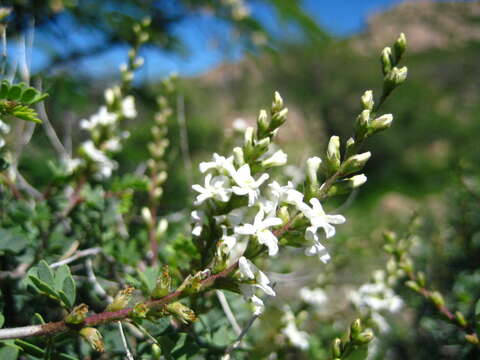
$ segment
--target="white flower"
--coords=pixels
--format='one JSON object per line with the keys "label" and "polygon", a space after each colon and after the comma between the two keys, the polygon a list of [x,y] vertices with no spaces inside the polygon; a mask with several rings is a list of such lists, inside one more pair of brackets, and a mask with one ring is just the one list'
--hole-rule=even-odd
{"label": "white flower", "polygon": [[203,173],[212,169],[216,170],[221,174],[230,174],[236,171],[235,170],[233,164],[233,156],[226,158],[214,152],[213,157],[213,161],[209,162],[201,162],[199,165],[200,172]]}
{"label": "white flower", "polygon": [[136,112],[134,97],[132,96],[127,96],[122,100],[121,105],[121,112],[126,118],[130,118],[131,119],[136,117],[137,115],[137,110]]}
{"label": "white flower", "polygon": [[270,286],[270,281],[266,275],[260,270],[249,260],[243,256],[238,259],[239,267],[240,281],[245,281],[248,283],[240,283],[239,286],[241,292],[245,299],[251,302],[254,308],[254,314],[259,315],[263,312],[264,306],[263,301],[254,293],[258,289],[262,290],[266,295],[275,296],[275,292]]}
{"label": "white flower", "polygon": [[83,164],[83,160],[78,158],[67,158],[64,160],[64,164],[66,171],[67,174],[71,174],[75,171]]}
{"label": "white flower", "polygon": [[349,298],[356,306],[362,310],[370,309],[375,312],[383,311],[387,311],[394,313],[400,310],[403,304],[402,300],[394,292],[383,280],[377,278],[373,282],[364,284],[356,291],[350,293]]}
{"label": "white flower", "polygon": [[191,218],[193,223],[192,228],[192,234],[197,237],[201,235],[203,227],[203,225],[205,221],[205,213],[202,211],[196,210],[191,212]]}
{"label": "white flower", "polygon": [[283,329],[282,328],[282,333],[286,336],[292,345],[303,350],[308,349],[309,345],[308,337],[309,339],[308,332],[298,330],[297,326],[296,326],[294,314],[293,314],[288,306],[285,306],[283,310],[284,310],[284,315],[282,321],[285,325]]}
{"label": "white flower", "polygon": [[237,185],[232,187],[233,192],[237,195],[243,196],[244,195],[248,195],[248,206],[253,206],[259,196],[259,187],[269,178],[269,174],[262,174],[258,180],[256,180],[252,177],[249,165],[245,164],[235,171],[231,173],[232,178]]}
{"label": "white flower", "polygon": [[121,145],[120,140],[118,137],[113,137],[115,138],[108,139],[108,140],[104,142],[103,147],[106,151],[116,152],[120,150],[121,149]]}
{"label": "white flower", "polygon": [[320,260],[326,264],[331,258],[325,247],[320,242],[317,233],[317,228],[311,226],[307,228],[305,234],[305,239],[310,242],[309,246],[305,248],[305,255],[310,256],[319,255]]}
{"label": "white flower", "polygon": [[191,188],[199,193],[195,201],[195,205],[197,206],[201,204],[208,199],[212,199],[217,200],[223,202],[228,202],[230,198],[231,192],[229,188],[230,183],[228,178],[225,176],[217,176],[213,177],[212,174],[207,174],[205,178],[205,183],[203,187],[197,184],[193,185]]}
{"label": "white flower", "polygon": [[325,213],[321,204],[319,200],[315,198],[310,200],[312,207],[310,207],[306,204],[302,204],[299,208],[302,212],[310,221],[314,229],[314,232],[316,232],[318,228],[323,228],[328,239],[335,235],[335,228],[330,224],[342,224],[347,220],[341,215],[329,215]]}
{"label": "white flower", "polygon": [[101,178],[107,178],[111,176],[113,170],[117,168],[117,163],[106,156],[104,152],[98,149],[91,140],[87,140],[82,144],[82,148],[86,156],[90,158],[94,162],[95,162],[98,167],[98,172],[97,176]]}
{"label": "white flower", "polygon": [[303,194],[295,189],[293,183],[289,181],[286,186],[281,186],[278,182],[274,181],[268,185],[270,191],[272,200],[273,200],[280,204],[285,203],[297,206],[300,206],[303,202]]}
{"label": "white flower", "polygon": [[248,126],[247,122],[242,118],[237,118],[233,120],[232,125],[233,130],[237,131],[238,132],[244,132]]}
{"label": "white flower", "polygon": [[312,289],[307,288],[309,287],[302,287],[300,290],[299,294],[301,299],[305,302],[311,305],[313,305],[319,308],[323,306],[328,300],[328,298],[324,290],[320,288]]}
{"label": "white flower", "polygon": [[269,216],[265,217],[265,213],[263,209],[260,209],[254,219],[254,224],[245,224],[234,228],[235,233],[241,235],[251,235],[255,236],[260,244],[267,246],[268,250],[270,256],[275,256],[278,252],[278,240],[269,228],[273,226],[277,226],[282,224],[282,220],[280,218],[274,217]]}
{"label": "white flower", "polygon": [[106,107],[102,106],[97,113],[92,115],[89,120],[84,119],[80,121],[80,127],[86,130],[90,130],[90,131],[99,126],[105,126],[114,124],[117,120],[117,115],[108,111]]}
{"label": "white flower", "polygon": [[266,159],[261,162],[262,166],[267,167],[284,166],[287,162],[288,157],[287,155],[284,151],[280,150],[277,150],[273,155]]}

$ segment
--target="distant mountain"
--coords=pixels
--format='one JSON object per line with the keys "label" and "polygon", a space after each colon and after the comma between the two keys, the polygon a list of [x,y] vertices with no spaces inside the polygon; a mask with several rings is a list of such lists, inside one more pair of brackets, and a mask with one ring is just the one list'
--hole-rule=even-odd
{"label": "distant mountain", "polygon": [[469,42],[480,42],[480,1],[443,2],[427,1],[407,1],[384,12],[377,13],[369,18],[366,31],[355,37],[352,43],[355,49],[362,53],[370,54],[387,44],[401,32],[406,33],[409,43],[409,51],[419,52],[426,50],[462,46]]}

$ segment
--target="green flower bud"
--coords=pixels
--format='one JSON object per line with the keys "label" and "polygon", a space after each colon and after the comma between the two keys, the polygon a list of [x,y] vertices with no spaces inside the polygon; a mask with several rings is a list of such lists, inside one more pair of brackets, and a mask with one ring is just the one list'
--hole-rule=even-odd
{"label": "green flower bud", "polygon": [[268,130],[270,124],[269,123],[267,112],[263,109],[261,110],[260,111],[257,120],[257,124],[259,137],[263,137],[263,135],[265,135]]}
{"label": "green flower bud", "polygon": [[254,144],[254,129],[253,127],[249,127],[245,130],[244,137],[244,147],[247,154],[248,154],[252,153]]}
{"label": "green flower bud", "polygon": [[145,222],[149,227],[153,224],[153,220],[151,212],[149,208],[145,207],[143,207],[141,211],[142,217]]}
{"label": "green flower bud", "polygon": [[306,191],[305,193],[306,199],[313,197],[317,192],[319,190],[319,186],[317,174],[319,168],[322,161],[319,157],[312,157],[307,160],[306,165]]}
{"label": "green flower bud", "polygon": [[278,128],[279,127],[286,121],[288,112],[288,108],[283,108],[281,111],[273,113],[272,116],[270,124],[270,130],[272,131]]}
{"label": "green flower bud", "polygon": [[111,304],[108,305],[105,311],[110,312],[118,311],[123,309],[127,307],[129,302],[132,297],[134,291],[133,287],[128,286],[123,289],[117,293],[117,294],[114,298]]}
{"label": "green flower bud", "polygon": [[281,96],[277,90],[274,94],[274,99],[272,103],[271,109],[272,115],[282,110],[284,106],[283,100]]}
{"label": "green flower bud", "polygon": [[277,215],[283,222],[283,224],[287,224],[290,220],[290,215],[287,206],[281,206]]}
{"label": "green flower bud", "polygon": [[383,238],[385,242],[392,244],[396,242],[396,234],[394,232],[390,231],[386,231],[384,232],[383,233]]}
{"label": "green flower bud", "polygon": [[407,40],[405,35],[404,33],[400,33],[399,37],[394,44],[394,49],[395,61],[397,64],[400,60],[406,49],[407,44]]}
{"label": "green flower bud", "polygon": [[134,307],[133,309],[132,316],[136,318],[146,318],[147,315],[150,309],[149,308],[145,303],[137,303]]}
{"label": "green flower bud", "polygon": [[359,344],[366,344],[372,341],[374,337],[372,330],[368,329],[358,335],[358,337],[356,337],[355,342]]}
{"label": "green flower bud", "polygon": [[397,86],[401,84],[406,80],[408,73],[408,68],[405,66],[401,68],[394,67],[385,77],[384,80],[384,88],[386,92],[390,91]]}
{"label": "green flower bud", "polygon": [[455,317],[458,324],[462,327],[466,327],[468,324],[463,314],[459,311],[458,310],[455,314]]}
{"label": "green flower bud", "polygon": [[373,94],[372,90],[368,90],[362,95],[361,100],[361,105],[364,110],[373,110],[374,105]]}
{"label": "green flower bud", "polygon": [[69,325],[78,325],[83,323],[87,315],[88,311],[88,305],[85,304],[81,304],[77,306],[67,315],[65,319],[65,323]]}
{"label": "green flower bud", "polygon": [[390,73],[392,69],[393,65],[392,64],[392,51],[390,47],[386,47],[382,50],[381,55],[381,59],[382,71],[384,75],[386,75]]}
{"label": "green flower bud", "polygon": [[163,297],[170,293],[171,287],[171,275],[170,275],[168,266],[164,266],[162,272],[156,282],[156,286],[154,290],[152,291],[151,296],[154,299],[162,298]]}
{"label": "green flower bud", "polygon": [[175,302],[166,305],[165,308],[168,312],[177,318],[184,323],[187,324],[196,320],[197,318],[195,314],[191,309],[179,302]]}
{"label": "green flower bud", "polygon": [[426,283],[426,278],[424,273],[420,271],[417,274],[417,280],[418,284],[422,287],[425,287]]}
{"label": "green flower bud", "polygon": [[363,174],[359,174],[347,179],[343,179],[336,182],[328,189],[327,196],[335,196],[350,193],[353,189],[358,187],[362,185],[367,181],[367,177]]}
{"label": "green flower bud", "polygon": [[421,287],[414,281],[410,280],[405,282],[405,285],[416,292],[420,292],[421,291]]}
{"label": "green flower bud", "polygon": [[477,334],[473,333],[474,334],[469,334],[465,335],[465,337],[466,341],[470,343],[478,346],[480,343],[479,338],[478,340]]}
{"label": "green flower bud", "polygon": [[433,303],[438,307],[442,307],[445,305],[445,301],[443,297],[439,292],[435,291],[430,294],[430,298]]}
{"label": "green flower bud", "polygon": [[354,155],[348,158],[342,165],[340,169],[340,171],[343,175],[347,175],[361,170],[369,159],[371,155],[371,153],[369,152],[365,152],[360,154]]}
{"label": "green flower bud", "polygon": [[346,147],[345,156],[347,158],[351,156],[355,153],[355,141],[351,136],[347,141],[346,143]]}
{"label": "green flower bud", "polygon": [[287,154],[281,150],[277,150],[272,156],[267,159],[263,160],[261,164],[263,168],[269,168],[273,167],[282,166],[286,164],[287,162]]}
{"label": "green flower bud", "polygon": [[340,138],[337,136],[332,136],[328,144],[326,157],[326,161],[325,161],[327,169],[328,174],[332,174],[334,173],[339,169],[341,160],[340,159]]}
{"label": "green flower bud", "polygon": [[342,349],[342,342],[340,338],[336,338],[332,343],[332,356],[335,358],[340,358],[340,357],[342,354],[341,347]]}
{"label": "green flower bud", "polygon": [[89,327],[84,327],[86,328],[82,328],[79,332],[82,337],[86,340],[95,351],[102,352],[105,350],[102,336],[100,332],[95,328]]}
{"label": "green flower bud", "polygon": [[362,330],[361,320],[359,319],[355,319],[357,320],[353,321],[350,327],[350,338],[353,340],[355,340],[360,334]]}
{"label": "green flower bud", "polygon": [[233,150],[234,162],[236,166],[236,167],[240,167],[244,165],[245,163],[244,154],[243,149],[239,147],[235,147]]}
{"label": "green flower bud", "polygon": [[360,140],[364,139],[369,131],[370,115],[371,114],[370,110],[363,110],[359,116],[357,118],[356,122],[355,137]]}
{"label": "green flower bud", "polygon": [[385,114],[375,119],[370,122],[369,131],[369,135],[373,134],[380,131],[384,130],[390,127],[393,120],[393,115],[391,114]]}

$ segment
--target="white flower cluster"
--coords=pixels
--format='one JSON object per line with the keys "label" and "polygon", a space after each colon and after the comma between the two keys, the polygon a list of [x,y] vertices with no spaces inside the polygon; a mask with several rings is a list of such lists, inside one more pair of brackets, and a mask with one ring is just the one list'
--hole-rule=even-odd
{"label": "white flower cluster", "polygon": [[303,331],[300,331],[297,327],[294,314],[288,306],[284,306],[283,310],[284,314],[282,318],[282,322],[284,326],[282,329],[282,333],[286,336],[291,344],[296,347],[302,350],[307,350],[309,346],[309,342],[308,340],[309,336],[307,332]]}
{"label": "white flower cluster", "polygon": [[382,270],[378,270],[373,273],[373,281],[363,285],[356,291],[350,292],[348,296],[350,301],[365,315],[370,315],[372,320],[379,326],[380,330],[385,332],[389,330],[389,325],[380,313],[381,312],[397,313],[402,307],[403,303],[400,297],[396,295],[391,287],[387,284],[385,272]]}
{"label": "white flower cluster", "polygon": [[[266,275],[255,266],[251,260],[265,249],[269,256],[276,256],[279,251],[279,236],[289,229],[295,219],[302,218],[302,225],[296,225],[295,231],[305,233],[295,240],[295,246],[304,246],[306,256],[318,255],[321,261],[326,262],[331,258],[320,240],[324,233],[326,238],[331,238],[335,233],[334,225],[346,222],[343,216],[326,214],[319,200],[315,198],[310,199],[308,205],[304,200],[304,194],[296,189],[292,182],[282,185],[276,181],[269,181],[270,175],[264,171],[272,167],[284,166],[287,162],[287,155],[281,150],[271,149],[269,137],[254,141],[253,128],[246,128],[245,133],[245,149],[235,148],[233,156],[225,157],[214,153],[212,161],[200,163],[199,168],[201,173],[205,174],[203,185],[196,184],[191,187],[198,193],[194,204],[199,208],[192,212],[192,233],[199,241],[216,242],[217,248],[216,257],[218,262],[222,262],[223,268],[232,265],[238,260],[240,289],[245,298],[253,304],[255,313],[259,313],[263,308],[263,301],[256,295],[255,290],[260,290],[265,294],[274,296],[275,294]],[[244,153],[255,154],[257,150],[261,153],[251,165],[245,161]],[[266,114],[261,112],[259,123],[268,131],[270,125],[265,121]],[[223,234],[219,240],[209,238],[213,231],[219,231]],[[315,157],[309,160],[318,170],[321,160]],[[277,112],[282,116],[287,113],[281,106],[277,106]],[[281,104],[281,98],[276,93],[276,101]],[[218,209],[228,209],[223,212]],[[217,229],[212,231],[212,225]]]}

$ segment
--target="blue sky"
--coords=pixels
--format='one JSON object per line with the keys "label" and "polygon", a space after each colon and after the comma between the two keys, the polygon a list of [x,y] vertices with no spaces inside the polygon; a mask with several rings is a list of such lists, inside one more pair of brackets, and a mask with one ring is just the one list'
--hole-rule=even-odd
{"label": "blue sky", "polygon": [[[242,58],[242,50],[233,42],[223,43],[215,43],[215,39],[222,38],[227,30],[224,24],[212,18],[196,16],[180,24],[175,30],[179,36],[190,50],[190,54],[187,58],[176,54],[160,54],[156,52],[148,52],[143,54],[146,59],[146,66],[139,74],[141,78],[155,80],[171,72],[175,72],[185,76],[193,76],[209,70],[225,61],[235,61]],[[304,7],[311,16],[325,29],[332,34],[338,36],[347,36],[362,30],[369,15],[389,8],[403,1],[401,0],[303,0]],[[106,54],[94,59],[83,62],[76,70],[81,69],[90,74],[100,73],[105,74],[106,64],[112,73],[126,57],[127,48],[116,48]],[[34,72],[45,64],[45,56],[34,48],[32,59],[32,68]],[[270,12],[264,8],[253,8],[254,14],[258,15],[268,25],[274,23]],[[71,40],[81,46],[96,40],[87,34],[81,34],[77,31]],[[36,42],[41,46],[49,43],[48,39],[42,39],[42,34],[36,34]],[[55,48],[54,44],[50,44],[51,48]]]}

